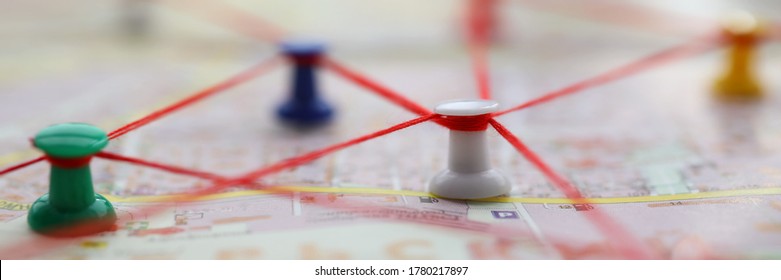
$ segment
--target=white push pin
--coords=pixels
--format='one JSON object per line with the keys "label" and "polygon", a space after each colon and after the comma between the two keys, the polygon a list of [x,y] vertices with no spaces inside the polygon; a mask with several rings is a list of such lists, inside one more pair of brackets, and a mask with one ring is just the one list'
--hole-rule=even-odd
{"label": "white push pin", "polygon": [[448,168],[440,172],[432,178],[429,184],[430,192],[441,197],[457,199],[475,199],[493,197],[509,193],[511,186],[509,180],[499,172],[491,168],[488,156],[488,149],[486,133],[489,115],[497,110],[498,102],[487,100],[459,100],[442,103],[435,108],[435,112],[443,116],[442,123],[450,128],[450,135]]}

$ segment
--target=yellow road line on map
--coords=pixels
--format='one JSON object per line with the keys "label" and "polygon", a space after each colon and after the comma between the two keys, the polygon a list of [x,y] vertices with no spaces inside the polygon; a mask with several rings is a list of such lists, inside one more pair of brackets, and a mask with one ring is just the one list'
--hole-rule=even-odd
{"label": "yellow road line on map", "polygon": [[[333,193],[379,195],[429,196],[434,196],[426,192],[399,190],[393,190],[373,188],[347,188],[313,187],[282,186],[272,188],[268,190],[251,190],[217,194],[200,197],[195,201],[204,201],[252,196],[295,192],[310,193]],[[651,202],[728,197],[762,195],[781,195],[781,188],[763,188],[761,189],[752,189],[717,191],[709,192],[652,196],[598,198],[587,198],[588,203],[597,204],[605,204]],[[513,197],[498,197],[478,200],[489,202],[511,202],[535,204],[572,204],[573,200],[565,198],[535,198]],[[116,202],[159,202],[174,201],[178,198],[184,198],[184,196],[176,195],[150,196],[120,197],[105,195],[109,200]]]}
{"label": "yellow road line on map", "polygon": [[[338,193],[349,194],[382,195],[427,196],[433,196],[429,193],[414,191],[381,189],[375,188],[345,188],[284,186],[273,188],[269,190],[251,190],[209,195],[198,198],[194,201],[209,201],[233,198],[247,197],[259,195],[282,194],[294,192],[309,193]],[[732,197],[770,195],[781,195],[781,188],[763,188],[761,189],[751,189],[719,191],[684,194],[653,196],[594,198],[587,199],[588,203],[595,204],[608,204],[654,202]],[[178,198],[186,198],[186,196],[178,195],[144,196],[122,197],[104,194],[110,201],[118,203],[144,203],[167,202],[176,202]],[[534,198],[512,197],[498,197],[478,200],[488,202],[511,202],[533,204],[572,204],[573,200],[565,198]],[[29,204],[0,200],[0,209],[19,211],[25,211],[29,209]]]}

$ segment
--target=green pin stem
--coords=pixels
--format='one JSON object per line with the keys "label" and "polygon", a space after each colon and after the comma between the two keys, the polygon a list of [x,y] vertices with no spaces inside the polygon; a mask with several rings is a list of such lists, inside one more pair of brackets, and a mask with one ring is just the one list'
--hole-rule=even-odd
{"label": "green pin stem", "polygon": [[50,186],[49,195],[51,205],[56,208],[66,212],[77,211],[87,208],[95,201],[95,196],[91,174],[90,167],[86,166],[77,168],[61,168],[53,165],[51,168],[49,182]]}
{"label": "green pin stem", "polygon": [[48,160],[52,164],[49,181],[49,193],[36,200],[31,207],[28,217],[28,223],[33,230],[43,234],[55,236],[75,236],[86,235],[104,231],[112,228],[116,220],[116,215],[112,205],[107,199],[94,191],[89,162],[92,156],[104,148],[108,143],[108,138],[105,132],[91,125],[79,123],[66,123],[48,127],[38,133],[34,139],[34,145],[45,153]]}

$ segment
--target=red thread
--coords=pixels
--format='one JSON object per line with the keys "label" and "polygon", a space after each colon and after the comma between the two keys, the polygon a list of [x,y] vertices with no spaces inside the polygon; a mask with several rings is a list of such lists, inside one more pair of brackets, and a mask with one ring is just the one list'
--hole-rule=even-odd
{"label": "red thread", "polygon": [[[584,214],[594,225],[599,230],[606,236],[608,241],[611,242],[618,252],[628,259],[649,259],[653,258],[652,253],[629,233],[600,210],[597,208],[592,209],[594,210],[579,212]],[[568,198],[571,199],[573,204],[590,204],[589,199],[583,197],[579,190],[570,182],[564,177],[560,175],[551,168],[535,153],[505,127],[494,119],[487,121],[493,126],[500,135],[504,138],[523,156],[548,178],[548,180]]]}
{"label": "red thread", "polygon": [[245,175],[234,178],[227,186],[221,186],[217,185],[203,190],[207,194],[217,192],[227,187],[232,183],[241,183],[258,179],[265,176],[308,163],[329,154],[360,143],[415,125],[431,120],[437,115],[429,114],[395,125],[391,127],[362,136],[336,144],[311,152],[284,160],[276,164],[247,173]]}
{"label": "red thread", "polygon": [[80,168],[85,166],[89,164],[92,158],[92,156],[81,157],[77,158],[66,158],[54,157],[46,155],[45,157],[53,166],[61,168],[69,169]]}
{"label": "red thread", "polygon": [[546,164],[542,160],[541,158],[534,153],[514,135],[502,125],[495,120],[492,119],[488,121],[497,131],[501,135],[509,142],[526,158],[548,178],[550,179],[555,186],[559,187],[559,189],[566,197],[574,199],[582,198],[580,191],[566,179],[558,174]]}
{"label": "red thread", "polygon": [[487,42],[493,34],[496,25],[495,14],[496,0],[470,0],[468,4],[467,25],[469,33],[468,35],[471,41],[478,41]]}
{"label": "red thread", "polygon": [[[280,61],[278,57],[274,57],[232,77],[227,80],[200,91],[180,101],[152,113],[142,118],[127,124],[109,133],[109,139],[115,139],[127,133],[162,117],[170,113],[178,110],[210,96],[228,89],[247,81],[269,70],[274,66],[278,65]],[[10,173],[47,159],[44,155],[37,158],[11,166],[0,171],[0,176]]]}
{"label": "red thread", "polygon": [[227,178],[219,175],[207,172],[180,167],[136,158],[125,156],[104,151],[96,154],[95,156],[104,159],[125,162],[129,163],[161,170],[177,174],[215,181],[227,180]]}
{"label": "red thread", "polygon": [[354,82],[358,85],[373,91],[382,97],[404,108],[409,111],[422,116],[432,114],[430,110],[394,91],[383,86],[375,82],[360,74],[350,70],[344,66],[328,58],[323,58],[322,63],[336,73],[349,80]]}
{"label": "red thread", "polygon": [[[275,173],[280,172],[293,167],[305,164],[326,155],[366,141],[375,138],[433,119],[436,115],[431,114],[401,123],[385,129],[368,134],[295,157],[285,160],[273,165],[259,169],[231,179],[218,181],[213,185],[207,188],[183,194],[173,201],[191,201],[212,194],[217,193],[237,184],[242,184]],[[4,248],[0,252],[0,256],[13,255],[21,255],[27,252],[35,250],[46,250],[50,249],[56,245],[63,245],[66,243],[51,243],[47,246],[43,248],[34,246],[36,240],[34,239],[29,242],[15,245],[9,248]],[[169,206],[163,205],[149,205],[133,213],[145,216],[151,216],[165,210]],[[85,226],[90,226],[82,224],[65,226],[61,230],[67,233],[71,228],[76,229]]]}
{"label": "red thread", "polygon": [[470,47],[470,53],[472,57],[473,69],[478,89],[479,97],[482,99],[488,100],[492,99],[490,80],[487,52],[488,52],[488,46],[487,42],[473,42]]}
{"label": "red thread", "polygon": [[688,43],[672,47],[612,70],[603,73],[595,77],[590,78],[571,85],[556,91],[550,92],[544,95],[514,107],[495,113],[494,116],[500,116],[512,112],[520,110],[546,102],[554,100],[560,97],[575,93],[625,77],[659,65],[692,55],[700,53],[710,49],[718,45],[722,41],[715,37],[709,37],[704,41],[700,38]]}
{"label": "red thread", "polygon": [[[251,179],[257,180],[258,178],[299,165],[304,164],[309,161],[314,160],[327,154],[389,133],[433,119],[437,115],[428,115],[402,123],[386,129],[369,134],[315,151],[302,156],[292,158],[274,165],[264,168],[229,181],[216,182],[214,186],[203,190],[185,194],[185,198],[179,201],[187,201],[196,199],[200,197],[218,192],[228,187],[233,184]],[[0,253],[0,255],[7,256],[15,256],[14,258],[28,257],[32,254],[37,254],[61,245],[69,244],[69,242],[48,242],[49,239],[37,238],[8,248],[4,248]],[[150,216],[165,210],[168,207],[164,205],[151,205],[134,212]],[[495,230],[493,226],[488,229],[497,236],[506,235],[508,231],[501,227],[497,227]],[[77,229],[83,225],[74,225],[73,228]],[[66,232],[70,227],[64,229]]]}
{"label": "red thread", "polygon": [[489,63],[488,55],[489,43],[495,27],[494,12],[495,0],[469,0],[468,20],[467,25],[469,29],[469,52],[472,59],[472,65],[477,85],[479,97],[486,100],[491,99],[491,93],[489,69],[488,65]]}
{"label": "red thread", "polygon": [[[283,171],[290,168],[305,164],[329,154],[396,131],[428,121],[433,119],[436,115],[429,114],[393,126],[385,129],[368,134],[295,157],[290,158],[272,165],[250,172],[240,176],[223,180],[215,181],[213,185],[207,188],[186,193],[178,197],[173,201],[190,201],[195,200],[201,197],[220,192],[234,185],[247,183],[268,175]],[[65,245],[65,243],[49,243],[44,247],[38,247],[36,241],[41,242],[45,242],[49,239],[37,238],[0,250],[0,256],[17,255],[22,255],[34,250],[40,251],[52,249],[56,245]],[[165,210],[169,206],[153,204],[142,208],[134,213],[147,216],[151,216]],[[61,228],[60,230],[64,232],[68,232],[72,230],[77,230],[82,227],[90,227],[89,223],[81,223]],[[117,159],[125,157],[102,152],[98,154],[102,157]],[[139,162],[133,160],[127,162]]]}
{"label": "red thread", "polygon": [[489,120],[492,116],[489,114],[481,114],[483,115],[469,116],[459,116],[437,115],[436,122],[452,130],[463,131],[483,131],[487,129]]}
{"label": "red thread", "polygon": [[224,81],[205,89],[195,93],[188,97],[168,106],[153,112],[146,116],[125,125],[109,133],[109,139],[114,139],[126,133],[156,120],[170,113],[174,112],[194,103],[202,100],[213,95],[224,91],[254,78],[261,74],[265,73],[280,63],[279,57],[273,57]]}
{"label": "red thread", "polygon": [[[243,184],[260,179],[262,177],[283,171],[290,168],[302,165],[315,160],[329,154],[360,143],[418,124],[428,121],[434,118],[435,114],[430,114],[398,124],[388,128],[349,140],[298,156],[286,159],[275,164],[252,171],[240,176],[219,181],[207,188],[200,190],[184,194],[175,201],[188,201],[197,199],[200,197],[220,192],[234,185]],[[144,210],[155,209],[156,206],[150,206],[149,208],[142,210],[142,212],[152,214]]]}
{"label": "red thread", "polygon": [[0,170],[0,176],[8,174],[34,164],[42,161],[46,159],[44,156],[41,156],[36,158],[23,162],[10,166],[2,170]]}

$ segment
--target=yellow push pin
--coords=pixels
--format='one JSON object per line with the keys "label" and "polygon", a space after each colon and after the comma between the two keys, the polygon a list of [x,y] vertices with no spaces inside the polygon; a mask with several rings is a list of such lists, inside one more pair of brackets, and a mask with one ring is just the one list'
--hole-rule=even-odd
{"label": "yellow push pin", "polygon": [[731,45],[729,52],[729,62],[724,74],[715,82],[714,89],[717,96],[724,99],[736,100],[754,100],[762,97],[762,87],[754,72],[754,65],[753,58],[755,54],[756,46],[763,34],[763,29],[760,23],[754,16],[747,12],[741,11],[729,14],[723,21],[723,33],[725,38]]}

